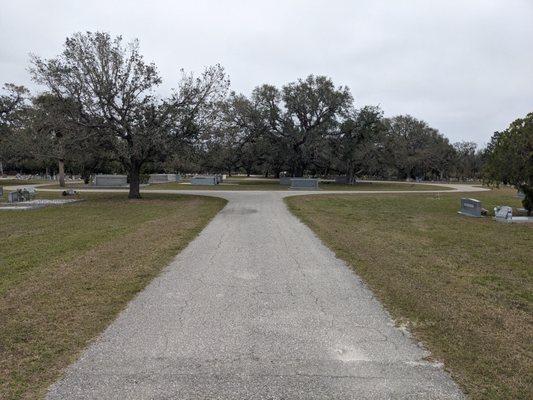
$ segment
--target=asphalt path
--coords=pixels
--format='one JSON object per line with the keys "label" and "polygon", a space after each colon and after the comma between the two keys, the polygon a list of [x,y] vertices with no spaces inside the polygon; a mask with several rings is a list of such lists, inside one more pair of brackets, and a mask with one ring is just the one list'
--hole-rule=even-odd
{"label": "asphalt path", "polygon": [[[223,197],[229,200],[228,204],[164,271],[145,288],[49,390],[47,399],[458,399],[464,396],[439,362],[430,361],[430,354],[415,341],[406,330],[396,326],[386,311],[356,274],[321,243],[314,233],[289,212],[283,201],[284,196],[317,192],[222,191],[166,191],[160,193],[197,194]],[[482,189],[465,185],[448,185],[459,191],[478,191]]]}

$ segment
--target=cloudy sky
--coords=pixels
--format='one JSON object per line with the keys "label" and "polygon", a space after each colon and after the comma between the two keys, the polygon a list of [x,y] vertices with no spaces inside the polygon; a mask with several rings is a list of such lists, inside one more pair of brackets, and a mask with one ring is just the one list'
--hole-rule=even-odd
{"label": "cloudy sky", "polygon": [[180,68],[199,72],[207,65],[221,63],[230,75],[233,89],[248,94],[257,84],[266,83],[281,85],[312,73],[329,75],[336,84],[350,87],[358,105],[381,105],[387,116],[408,113],[425,120],[453,141],[472,140],[482,145],[487,142],[494,131],[503,129],[513,120],[533,110],[533,0],[527,0],[263,0],[125,1],[78,0],[3,0],[0,15],[0,81],[18,83],[36,89],[27,72],[29,52],[48,58],[59,53],[66,36],[78,31],[103,30],[122,35],[127,39],[138,38],[145,58],[156,63],[164,80],[163,92],[176,84]]}

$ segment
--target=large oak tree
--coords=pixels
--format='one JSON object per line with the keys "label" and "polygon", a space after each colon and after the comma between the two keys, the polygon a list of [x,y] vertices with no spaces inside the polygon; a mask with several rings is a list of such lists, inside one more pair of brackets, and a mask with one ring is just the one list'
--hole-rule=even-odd
{"label": "large oak tree", "polygon": [[98,130],[102,135],[111,134],[116,138],[114,152],[116,157],[129,172],[130,189],[129,198],[139,198],[140,175],[142,166],[157,155],[159,159],[171,143],[198,135],[204,125],[210,122],[216,105],[225,94],[228,82],[221,66],[208,67],[199,78],[184,72],[172,95],[164,99],[158,96],[155,90],[162,82],[154,63],[145,62],[139,50],[138,40],[125,44],[120,36],[115,37],[103,32],[76,34],[66,40],[63,52],[55,58],[46,60],[36,57],[32,59],[32,72],[34,80],[45,85],[56,97],[72,99],[77,103],[78,123],[88,128]]}

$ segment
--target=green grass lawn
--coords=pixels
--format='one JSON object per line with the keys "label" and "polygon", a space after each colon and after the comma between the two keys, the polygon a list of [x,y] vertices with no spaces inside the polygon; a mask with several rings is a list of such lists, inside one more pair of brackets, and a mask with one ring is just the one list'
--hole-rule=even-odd
{"label": "green grass lawn", "polygon": [[[221,184],[214,186],[193,185],[171,182],[173,183],[157,184],[151,185],[145,188],[146,190],[157,189],[197,190],[278,190],[282,191],[291,190],[286,186],[281,186],[278,180],[268,179],[263,179],[229,178]],[[416,185],[412,183],[392,182],[362,182],[355,185],[348,185],[322,182],[318,184],[320,190],[342,190],[353,191],[376,190],[448,190],[444,188],[431,185]]]}
{"label": "green grass lawn", "polygon": [[[242,190],[269,190],[284,191],[291,190],[286,186],[281,186],[278,180],[272,179],[249,179],[241,177],[235,178],[228,178],[221,184],[215,186],[193,185],[182,183],[174,182],[159,184],[153,184],[141,187],[141,190]],[[415,190],[419,191],[434,190],[450,190],[446,188],[428,184],[418,184],[402,182],[361,182],[355,185],[348,185],[325,182],[319,183],[319,190],[336,190],[356,191],[375,190],[379,191],[392,190]],[[94,186],[81,183],[69,183],[66,187],[77,189],[94,189]],[[56,182],[46,186],[46,188],[60,188]]]}
{"label": "green grass lawn", "polygon": [[[341,258],[351,265],[388,309],[400,325],[404,324],[450,369],[455,380],[475,399],[530,399],[533,388],[533,226],[524,224],[502,224],[487,218],[477,219],[458,215],[460,194],[393,195],[377,197],[369,195],[347,196],[322,195],[287,198],[288,207],[299,217]],[[513,189],[467,195],[481,200],[484,207],[490,210],[497,205],[521,206]]]}
{"label": "green grass lawn", "polygon": [[51,181],[45,180],[40,180],[36,179],[30,180],[6,179],[0,179],[0,186],[4,187],[9,186],[20,186],[27,185],[44,184],[48,183]]}
{"label": "green grass lawn", "polygon": [[[84,193],[84,202],[29,211],[0,211],[0,399],[33,399],[41,397],[49,385],[60,376],[62,369],[74,361],[88,342],[104,329],[136,294],[190,241],[225,204],[226,200],[204,197],[148,194],[141,200],[129,201],[124,194],[96,194]],[[60,194],[46,193],[40,196],[50,198]]]}

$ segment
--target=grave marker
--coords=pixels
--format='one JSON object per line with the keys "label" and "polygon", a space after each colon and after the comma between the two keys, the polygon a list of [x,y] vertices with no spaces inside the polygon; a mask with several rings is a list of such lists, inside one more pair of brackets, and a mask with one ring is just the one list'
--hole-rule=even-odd
{"label": "grave marker", "polygon": [[293,189],[303,189],[318,190],[318,179],[304,178],[292,178],[291,180],[291,184],[290,188]]}
{"label": "grave marker", "polygon": [[282,177],[280,177],[279,180],[280,185],[289,186],[291,185],[291,179],[293,178],[284,176]]}
{"label": "grave marker", "polygon": [[15,192],[9,192],[8,195],[8,203],[14,203],[22,201],[20,194],[18,191],[13,191]]}
{"label": "grave marker", "polygon": [[338,184],[347,184],[348,182],[348,177],[346,176],[335,176],[335,183]]}
{"label": "grave marker", "polygon": [[171,182],[178,182],[181,180],[181,176],[178,174],[150,174],[149,181],[150,184],[166,183]]}
{"label": "grave marker", "polygon": [[216,185],[219,183],[218,178],[217,176],[196,176],[191,179],[191,185]]}
{"label": "grave marker", "polygon": [[118,187],[127,186],[127,175],[108,175],[102,174],[100,175],[96,175],[94,179],[94,186],[107,187]]}
{"label": "grave marker", "polygon": [[482,206],[480,201],[476,199],[466,198],[461,198],[461,207],[460,211],[458,211],[459,214],[467,216],[476,217],[481,217]]}
{"label": "grave marker", "polygon": [[505,221],[509,221],[509,222],[513,219],[512,212],[512,208],[508,206],[499,206],[494,208],[495,218],[496,220]]}

